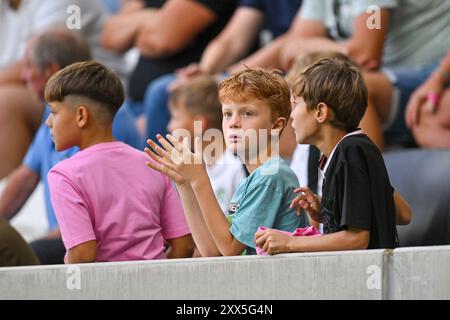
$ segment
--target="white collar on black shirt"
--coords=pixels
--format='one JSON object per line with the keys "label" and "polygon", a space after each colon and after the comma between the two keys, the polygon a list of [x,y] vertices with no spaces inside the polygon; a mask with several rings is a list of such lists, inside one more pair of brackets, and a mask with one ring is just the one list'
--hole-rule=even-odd
{"label": "white collar on black shirt", "polygon": [[[338,142],[331,152],[329,157],[324,161],[326,161],[324,166],[322,170],[323,174],[325,174],[331,161],[336,149],[341,142],[346,138],[350,136],[351,136],[363,133],[362,132],[362,130],[358,129],[358,130],[351,132],[347,134],[341,139]],[[322,162],[322,159],[321,160]]]}

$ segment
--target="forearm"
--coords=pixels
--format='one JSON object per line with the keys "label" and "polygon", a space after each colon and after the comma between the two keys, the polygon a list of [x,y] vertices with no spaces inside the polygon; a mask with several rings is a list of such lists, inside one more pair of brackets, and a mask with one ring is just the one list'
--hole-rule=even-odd
{"label": "forearm", "polygon": [[411,210],[408,203],[402,198],[398,192],[394,192],[394,198],[396,213],[396,224],[399,225],[406,225],[410,223],[411,219]]}
{"label": "forearm", "polygon": [[281,36],[265,47],[259,50],[253,54],[241,61],[229,67],[228,70],[231,73],[237,72],[246,68],[247,67],[265,67],[276,68],[281,69],[280,56],[280,52],[284,45],[288,41],[289,37],[286,33],[285,35]]}
{"label": "forearm", "polygon": [[110,18],[110,20],[106,22],[102,35],[102,45],[106,48],[117,51],[125,51],[133,47],[135,41],[142,24],[152,18],[156,11],[153,9],[146,9],[141,11],[131,13]]}
{"label": "forearm", "polygon": [[71,264],[80,263],[89,263],[96,262],[96,240],[91,240],[74,247],[74,248],[69,249],[67,253],[67,263]]}
{"label": "forearm", "polygon": [[195,249],[195,247],[191,234],[189,234],[175,239],[171,239],[167,240],[169,242],[170,246],[168,250],[166,251],[166,255],[168,259],[184,258],[191,258]]}
{"label": "forearm", "polygon": [[220,252],[216,245],[214,240],[211,235],[202,214],[197,200],[191,186],[189,184],[181,185],[177,185],[177,189],[181,199],[186,218],[194,240],[199,252],[203,256],[219,256]]}
{"label": "forearm", "polygon": [[309,252],[332,251],[359,250],[367,249],[370,234],[369,231],[361,230],[346,230],[320,236],[302,237],[292,237],[290,242],[288,245],[288,252]]}
{"label": "forearm", "polygon": [[39,181],[39,175],[22,165],[22,166],[17,169],[9,176],[4,189],[0,197],[0,217],[7,219],[13,218],[20,210],[36,187]]}
{"label": "forearm", "polygon": [[234,248],[235,240],[229,230],[230,224],[224,215],[216,199],[208,177],[207,176],[192,183],[192,188],[196,198],[198,199],[198,203],[202,214],[209,231],[222,255],[236,255],[241,253],[239,252],[235,252]]}
{"label": "forearm", "polygon": [[232,44],[226,41],[214,40],[207,48],[203,54],[201,60],[199,64],[201,70],[209,74],[213,74],[224,71],[224,70],[242,56],[241,52],[235,48],[233,48]]}

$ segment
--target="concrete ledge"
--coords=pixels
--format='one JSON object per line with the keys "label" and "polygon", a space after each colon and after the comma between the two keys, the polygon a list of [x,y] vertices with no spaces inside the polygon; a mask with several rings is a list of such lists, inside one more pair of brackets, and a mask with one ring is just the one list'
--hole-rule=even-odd
{"label": "concrete ledge", "polygon": [[437,246],[433,247],[416,247],[396,249],[394,255],[393,264],[390,272],[392,280],[389,287],[388,294],[388,299],[450,299],[450,246]]}
{"label": "concrete ledge", "polygon": [[386,297],[388,274],[386,268],[391,252],[383,250],[337,252],[298,254],[289,254],[270,257],[231,257],[135,262],[90,264],[74,266],[51,266],[8,268],[0,269],[0,299],[186,299],[191,300],[204,299],[382,299]]}

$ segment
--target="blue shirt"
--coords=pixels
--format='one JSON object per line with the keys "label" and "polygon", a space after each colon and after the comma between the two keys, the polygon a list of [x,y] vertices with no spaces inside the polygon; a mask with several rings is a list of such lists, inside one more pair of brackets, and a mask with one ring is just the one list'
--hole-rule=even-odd
{"label": "blue shirt", "polygon": [[239,6],[244,6],[254,8],[262,12],[265,16],[265,20],[264,29],[269,30],[272,34],[274,38],[280,36],[288,30],[290,26],[297,14],[303,0],[240,0]]}
{"label": "blue shirt", "polygon": [[[49,230],[52,230],[58,227],[57,220],[51,204],[49,187],[47,179],[47,175],[52,167],[61,161],[70,157],[76,153],[79,149],[78,147],[73,147],[61,152],[56,151],[54,143],[50,133],[50,129],[44,124],[50,112],[46,105],[43,116],[43,122],[39,128],[30,147],[22,163],[31,170],[39,174],[41,182],[43,183],[44,189],[45,204]],[[134,119],[129,113],[128,109],[120,108],[113,122],[113,134],[117,139],[137,148],[141,147],[142,142],[134,123]]]}
{"label": "blue shirt", "polygon": [[247,246],[246,254],[256,254],[254,237],[258,227],[262,226],[291,232],[299,227],[303,227],[307,225],[305,215],[298,217],[295,211],[289,207],[291,202],[295,196],[293,190],[299,186],[297,177],[282,158],[278,156],[274,156],[259,167],[251,174],[239,184],[236,191],[233,196],[228,211],[228,219],[231,224],[230,231],[236,239]]}

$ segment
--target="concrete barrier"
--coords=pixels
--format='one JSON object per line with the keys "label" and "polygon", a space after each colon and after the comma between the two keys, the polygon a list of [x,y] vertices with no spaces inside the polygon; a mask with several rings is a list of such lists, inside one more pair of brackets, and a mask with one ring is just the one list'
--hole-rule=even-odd
{"label": "concrete barrier", "polygon": [[434,247],[416,247],[396,249],[392,260],[393,264],[389,270],[391,281],[389,284],[387,299],[391,299],[450,299],[450,246],[438,246]]}
{"label": "concrete barrier", "polygon": [[209,299],[229,300],[304,299],[450,299],[450,246],[437,247],[407,248],[392,250],[380,250],[292,254],[288,254],[269,257],[228,257],[92,264],[9,268],[0,268],[0,299],[179,299],[186,300]]}
{"label": "concrete barrier", "polygon": [[385,274],[384,266],[391,252],[382,250],[372,251],[336,252],[280,255],[272,257],[228,257],[136,262],[89,264],[73,266],[51,266],[8,268],[0,269],[0,299],[186,299],[190,300],[203,299],[378,299],[384,298]]}

